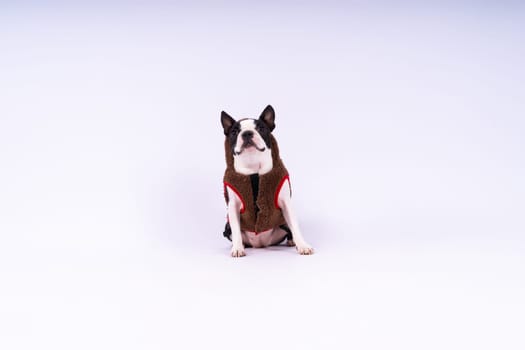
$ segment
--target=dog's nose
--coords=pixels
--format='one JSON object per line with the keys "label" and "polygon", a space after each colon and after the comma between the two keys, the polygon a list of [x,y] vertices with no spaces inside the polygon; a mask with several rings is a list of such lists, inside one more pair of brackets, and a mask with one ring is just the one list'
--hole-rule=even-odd
{"label": "dog's nose", "polygon": [[242,137],[244,140],[248,140],[252,138],[253,138],[254,134],[252,131],[246,131],[242,133]]}

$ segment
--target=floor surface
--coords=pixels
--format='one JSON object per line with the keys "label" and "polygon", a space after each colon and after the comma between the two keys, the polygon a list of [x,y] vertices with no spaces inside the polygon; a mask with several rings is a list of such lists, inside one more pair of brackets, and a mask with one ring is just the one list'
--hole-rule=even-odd
{"label": "floor surface", "polygon": [[[0,22],[0,349],[283,349],[525,349],[525,307],[525,64],[525,10],[518,2],[346,2],[267,2],[205,2],[95,2],[84,4],[22,2],[1,7]],[[256,117],[268,103],[274,105],[282,157],[291,174],[293,198],[305,238],[317,249],[313,256],[300,256],[291,248],[248,249],[245,258],[229,258],[229,243],[221,236],[226,212],[221,190],[224,167],[223,138],[219,117],[221,109],[236,117]]]}

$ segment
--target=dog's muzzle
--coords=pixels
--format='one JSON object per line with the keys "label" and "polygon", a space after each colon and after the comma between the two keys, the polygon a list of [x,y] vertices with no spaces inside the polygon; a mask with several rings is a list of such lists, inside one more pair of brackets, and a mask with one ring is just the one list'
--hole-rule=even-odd
{"label": "dog's muzzle", "polygon": [[253,140],[254,135],[253,131],[244,131],[241,135],[241,137],[243,141],[243,143],[239,152],[233,152],[237,155],[240,155],[244,150],[250,147],[254,147],[256,149],[261,152],[265,151],[265,147],[259,148],[255,143]]}

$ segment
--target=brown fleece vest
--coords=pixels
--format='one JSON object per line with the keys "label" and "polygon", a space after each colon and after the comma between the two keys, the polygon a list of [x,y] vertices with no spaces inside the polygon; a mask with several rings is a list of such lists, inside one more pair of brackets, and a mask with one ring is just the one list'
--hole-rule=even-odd
{"label": "brown fleece vest", "polygon": [[[285,224],[285,220],[278,205],[278,197],[280,190],[284,183],[288,178],[288,173],[282,161],[279,156],[279,151],[277,143],[273,135],[270,135],[273,166],[271,171],[263,175],[245,175],[237,173],[234,168],[233,155],[227,138],[225,142],[225,150],[227,167],[224,176],[224,195],[227,204],[229,201],[227,187],[233,190],[240,198],[242,202],[240,214],[240,220],[241,230],[259,233],[276,227]],[[258,194],[253,192],[258,190]]]}

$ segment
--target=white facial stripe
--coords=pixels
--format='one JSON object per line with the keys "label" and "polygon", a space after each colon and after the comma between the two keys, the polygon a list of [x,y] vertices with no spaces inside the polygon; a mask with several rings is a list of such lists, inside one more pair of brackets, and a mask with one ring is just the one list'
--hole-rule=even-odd
{"label": "white facial stripe", "polygon": [[252,119],[245,119],[240,122],[241,130],[244,131],[248,130],[255,131],[255,121]]}
{"label": "white facial stripe", "polygon": [[242,133],[245,131],[253,131],[254,134],[253,139],[254,142],[259,149],[262,149],[266,147],[264,141],[256,129],[255,120],[253,119],[246,119],[240,121],[240,125],[241,129],[237,137],[236,146],[234,150],[238,154],[241,150],[243,142],[242,137]]}

